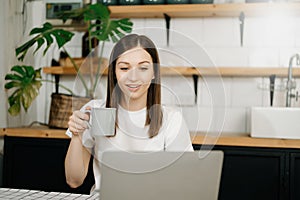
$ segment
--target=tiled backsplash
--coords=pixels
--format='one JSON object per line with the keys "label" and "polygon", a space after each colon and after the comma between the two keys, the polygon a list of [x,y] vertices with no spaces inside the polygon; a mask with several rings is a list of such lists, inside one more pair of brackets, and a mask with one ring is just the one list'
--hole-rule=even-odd
{"label": "tiled backsplash", "polygon": [[[165,23],[164,19],[133,19],[135,32],[147,35],[152,38],[160,50],[161,54],[161,63],[165,66],[206,66],[211,67],[215,66],[220,67],[224,66],[237,67],[287,67],[290,56],[300,50],[297,46],[300,36],[296,35],[293,25],[300,20],[296,18],[289,18],[284,22],[280,22],[284,25],[283,27],[275,26],[271,19],[250,18],[245,20],[244,45],[240,45],[240,37],[239,22],[237,18],[192,18],[184,19],[171,19],[170,45],[166,46],[166,38]],[[209,77],[199,78],[198,83],[198,91],[197,104],[195,101],[193,79],[190,77],[162,77],[162,102],[167,105],[181,106],[189,128],[193,131],[210,131],[210,127],[214,122],[213,115],[218,114],[218,108],[224,108],[222,115],[223,125],[221,128],[224,133],[239,133],[250,132],[249,118],[251,106],[270,106],[270,94],[268,88],[269,82],[269,78],[257,77],[252,78],[246,77],[225,77],[217,79]],[[73,42],[66,47],[75,56],[80,56],[81,42],[82,33],[77,33]],[[274,106],[285,106],[285,91],[276,90],[274,96]],[[286,79],[277,77],[276,82],[277,86],[284,84]],[[106,56],[108,57],[113,45],[107,43]],[[72,84],[72,80],[68,80],[69,84]],[[276,34],[279,31],[281,35]]]}
{"label": "tiled backsplash", "polygon": [[[237,17],[226,17],[222,18],[171,18],[170,43],[167,47],[165,24],[164,19],[132,19],[134,23],[134,31],[149,36],[157,45],[160,51],[162,65],[166,66],[237,67],[287,67],[290,57],[297,52],[300,52],[300,17],[286,18],[267,18],[257,17],[245,19],[243,47],[240,42],[240,25]],[[222,131],[227,132],[232,132],[236,133],[249,132],[249,112],[251,106],[270,106],[270,96],[267,88],[270,79],[261,77],[250,78],[230,77],[219,79],[214,79],[210,77],[198,78],[198,93],[197,104],[195,104],[193,81],[191,77],[187,78],[180,77],[176,78],[163,77],[163,103],[170,105],[181,104],[185,118],[191,130],[207,131],[211,125],[214,114],[219,114],[223,121]],[[54,89],[52,84],[44,84],[41,93],[34,105],[39,109],[31,109],[30,112],[36,113],[37,120],[47,123],[50,103],[50,94]],[[72,56],[81,57],[81,38],[83,34],[78,32],[67,47]],[[52,49],[45,59],[35,59],[35,66],[49,66],[52,58],[59,59],[59,49]],[[285,106],[285,91],[275,91],[274,106]],[[44,21],[40,12],[44,9],[35,7],[35,11],[32,22],[36,26],[41,25]],[[68,86],[72,87],[75,78],[69,77],[61,77],[62,82]],[[108,58],[113,44],[107,44],[105,53]],[[285,82],[284,78],[276,78],[276,84],[281,85]],[[37,1],[33,1],[32,6],[43,6]],[[299,106],[300,102],[296,102],[293,106]],[[47,79],[54,78],[48,74]],[[298,87],[300,89],[299,81]]]}

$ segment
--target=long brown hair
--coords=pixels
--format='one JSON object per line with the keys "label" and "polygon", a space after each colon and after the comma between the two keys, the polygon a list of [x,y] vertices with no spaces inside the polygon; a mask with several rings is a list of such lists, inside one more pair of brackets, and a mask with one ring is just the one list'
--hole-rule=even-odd
{"label": "long brown hair", "polygon": [[[140,47],[149,53],[151,57],[153,62],[154,74],[154,78],[151,83],[148,89],[147,98],[147,113],[145,125],[150,125],[148,133],[150,138],[151,138],[157,135],[162,124],[162,119],[163,117],[161,105],[161,88],[160,67],[160,63],[158,53],[156,48],[153,42],[147,37],[143,35],[131,34],[122,38],[117,42],[112,51],[110,56],[108,72],[108,79],[107,92],[106,107],[112,107],[117,108],[120,100],[121,92],[117,82],[116,73],[116,61],[120,55],[127,51],[136,47]],[[117,121],[116,124],[117,127]]]}

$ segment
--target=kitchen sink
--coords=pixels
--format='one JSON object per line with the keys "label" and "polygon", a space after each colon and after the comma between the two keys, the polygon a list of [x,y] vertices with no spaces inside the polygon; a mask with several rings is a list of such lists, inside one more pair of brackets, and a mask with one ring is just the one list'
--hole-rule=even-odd
{"label": "kitchen sink", "polygon": [[300,108],[288,107],[252,107],[251,110],[251,134],[250,132],[251,137],[266,138],[271,138],[294,139],[300,139]]}

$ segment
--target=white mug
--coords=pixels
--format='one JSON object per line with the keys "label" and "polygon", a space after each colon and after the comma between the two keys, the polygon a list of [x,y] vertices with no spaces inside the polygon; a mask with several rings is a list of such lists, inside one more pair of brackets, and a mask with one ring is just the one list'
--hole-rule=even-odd
{"label": "white mug", "polygon": [[113,136],[115,133],[116,110],[116,108],[92,108],[91,111],[86,111],[89,112],[90,112],[90,122],[89,126],[91,130],[92,135],[95,136]]}

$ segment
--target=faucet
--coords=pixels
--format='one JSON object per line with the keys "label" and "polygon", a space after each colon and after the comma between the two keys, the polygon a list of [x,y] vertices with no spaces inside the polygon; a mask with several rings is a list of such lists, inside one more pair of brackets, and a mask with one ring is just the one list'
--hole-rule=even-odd
{"label": "faucet", "polygon": [[291,107],[291,98],[299,97],[297,93],[296,95],[292,93],[292,90],[296,88],[296,83],[293,79],[292,69],[293,65],[293,61],[295,57],[296,59],[296,64],[299,65],[300,65],[300,55],[298,54],[296,54],[292,56],[289,61],[288,76],[286,88],[287,89],[286,98],[286,107]]}

